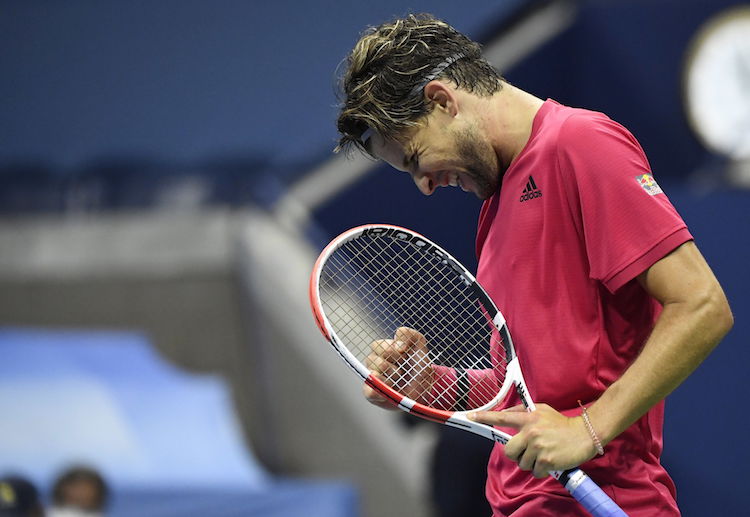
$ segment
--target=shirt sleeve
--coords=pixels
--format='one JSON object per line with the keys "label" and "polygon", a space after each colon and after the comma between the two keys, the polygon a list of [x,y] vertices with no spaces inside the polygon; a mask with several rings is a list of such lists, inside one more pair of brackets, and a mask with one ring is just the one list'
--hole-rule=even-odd
{"label": "shirt sleeve", "polygon": [[692,239],[687,227],[654,178],[645,154],[635,138],[623,127],[602,114],[576,114],[569,117],[561,128],[557,153],[560,170],[571,200],[571,211],[577,219],[590,266],[589,277],[600,281],[613,293],[683,243]]}
{"label": "shirt sleeve", "polygon": [[[466,410],[475,409],[488,403],[497,395],[499,388],[494,370],[490,369],[465,370],[465,386],[460,382],[458,373],[455,368],[439,365],[433,365],[435,378],[431,392],[426,402],[430,406],[445,410]],[[456,407],[460,399],[460,407]]]}

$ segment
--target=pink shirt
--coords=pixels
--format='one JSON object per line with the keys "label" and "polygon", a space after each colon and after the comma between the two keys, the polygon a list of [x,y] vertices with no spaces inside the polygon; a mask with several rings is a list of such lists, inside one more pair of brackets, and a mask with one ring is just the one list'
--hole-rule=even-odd
{"label": "pink shirt", "polygon": [[[506,317],[532,399],[568,414],[580,414],[577,399],[590,404],[629,367],[647,338],[660,311],[660,305],[641,288],[635,277],[692,237],[679,215],[653,179],[643,149],[627,130],[601,113],[565,107],[548,99],[537,113],[528,143],[503,177],[501,190],[483,204],[477,233],[478,279]],[[659,462],[662,446],[663,403],[657,405],[607,446],[605,454],[581,466],[631,516],[680,515],[675,502],[675,486]],[[487,495],[496,516],[587,515],[554,479],[538,480],[505,458],[501,446],[496,446],[490,459]]]}

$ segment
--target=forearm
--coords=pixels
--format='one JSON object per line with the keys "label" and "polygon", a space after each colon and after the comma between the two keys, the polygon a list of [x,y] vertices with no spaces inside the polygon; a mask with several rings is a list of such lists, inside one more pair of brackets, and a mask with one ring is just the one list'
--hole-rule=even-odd
{"label": "forearm", "polygon": [[606,444],[622,432],[683,382],[710,353],[732,326],[732,317],[721,289],[717,288],[709,293],[688,302],[672,302],[666,303],[649,338],[645,344],[640,355],[618,380],[610,386],[588,410],[593,425],[602,442]]}

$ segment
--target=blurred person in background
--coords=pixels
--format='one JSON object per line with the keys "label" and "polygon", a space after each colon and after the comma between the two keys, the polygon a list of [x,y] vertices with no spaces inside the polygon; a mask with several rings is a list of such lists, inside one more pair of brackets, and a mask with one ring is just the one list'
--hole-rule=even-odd
{"label": "blurred person in background", "polygon": [[[676,487],[660,461],[663,444],[664,398],[690,375],[733,326],[733,317],[724,293],[684,223],[655,180],[643,150],[631,133],[602,113],[568,107],[549,99],[543,100],[506,82],[482,56],[479,45],[432,15],[410,15],[366,31],[348,57],[342,84],[344,98],[338,121],[339,150],[354,147],[410,175],[420,192],[429,196],[439,187],[455,186],[483,200],[477,232],[478,280],[506,315],[537,410],[530,414],[512,398],[494,411],[475,413],[473,420],[517,431],[505,447],[496,444],[489,461],[486,494],[495,516],[585,515],[584,511],[548,473],[580,465],[631,517],[677,516]],[[415,329],[412,335],[380,342],[372,360],[374,373],[396,370],[413,344],[425,341]],[[374,405],[393,406],[366,385],[365,394]]]}
{"label": "blurred person in background", "polygon": [[20,476],[8,475],[0,479],[0,517],[44,517],[45,513],[36,488],[31,482]]}
{"label": "blurred person in background", "polygon": [[95,469],[85,466],[74,466],[61,473],[54,483],[52,494],[52,506],[47,513],[48,517],[104,517],[109,497],[109,488],[103,477]]}

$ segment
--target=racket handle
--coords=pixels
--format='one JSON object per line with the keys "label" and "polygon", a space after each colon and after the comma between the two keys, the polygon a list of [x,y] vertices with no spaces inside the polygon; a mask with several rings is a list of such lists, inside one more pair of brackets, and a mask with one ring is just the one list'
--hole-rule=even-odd
{"label": "racket handle", "polygon": [[575,469],[564,472],[560,480],[575,499],[590,513],[595,517],[627,517],[626,513],[587,475],[579,469]]}

